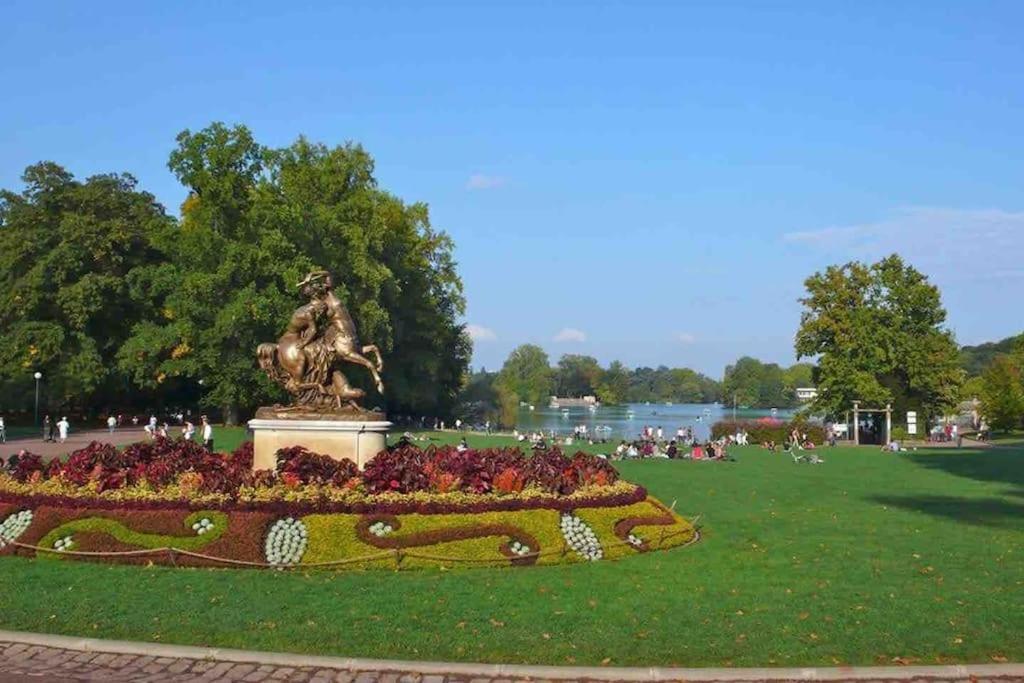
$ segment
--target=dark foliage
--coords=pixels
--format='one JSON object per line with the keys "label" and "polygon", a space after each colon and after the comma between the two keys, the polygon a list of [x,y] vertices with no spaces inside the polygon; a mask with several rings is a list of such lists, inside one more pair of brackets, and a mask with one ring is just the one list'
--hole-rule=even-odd
{"label": "dark foliage", "polygon": [[301,446],[279,449],[276,454],[277,464],[277,474],[283,478],[287,476],[295,477],[301,484],[329,484],[337,486],[342,486],[359,475],[358,469],[355,463],[350,460],[336,460],[328,456],[310,452]]}

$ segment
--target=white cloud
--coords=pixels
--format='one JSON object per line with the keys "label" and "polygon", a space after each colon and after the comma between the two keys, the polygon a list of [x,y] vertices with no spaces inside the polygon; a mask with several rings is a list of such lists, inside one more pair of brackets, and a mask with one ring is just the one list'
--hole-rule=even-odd
{"label": "white cloud", "polygon": [[497,335],[492,329],[476,324],[468,324],[466,327],[466,331],[471,339],[474,341],[492,341],[497,339]]}
{"label": "white cloud", "polygon": [[505,184],[505,178],[498,176],[491,176],[478,173],[471,174],[465,185],[467,190],[485,190],[499,188]]}
{"label": "white cloud", "polygon": [[696,342],[696,338],[694,334],[687,332],[681,332],[676,334],[676,340],[684,344],[692,344]]}
{"label": "white cloud", "polygon": [[583,331],[573,328],[566,327],[561,330],[555,335],[554,340],[556,342],[586,342],[587,336]]}
{"label": "white cloud", "polygon": [[783,241],[825,252],[844,261],[875,259],[893,252],[898,253],[929,272],[967,279],[1019,279],[1024,272],[1019,259],[1024,252],[1024,212],[1013,212],[996,209],[959,209],[936,207],[905,207],[876,222],[841,226],[831,226],[816,230],[785,233]]}

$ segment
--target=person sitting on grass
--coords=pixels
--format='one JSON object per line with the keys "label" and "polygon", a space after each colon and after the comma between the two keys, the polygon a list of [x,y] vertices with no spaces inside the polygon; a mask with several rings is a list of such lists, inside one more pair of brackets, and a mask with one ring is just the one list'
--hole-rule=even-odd
{"label": "person sitting on grass", "polygon": [[774,440],[767,440],[762,443],[762,448],[767,450],[771,452],[778,452],[778,446]]}
{"label": "person sitting on grass", "polygon": [[678,456],[678,449],[675,440],[671,440],[666,450],[666,454],[669,459],[676,459]]}
{"label": "person sitting on grass", "polygon": [[627,447],[625,440],[621,440],[612,453],[612,459],[617,460],[621,460],[625,455]]}
{"label": "person sitting on grass", "polygon": [[705,455],[704,448],[700,443],[695,441],[692,448],[691,455],[691,459],[696,460],[700,460],[704,459]]}
{"label": "person sitting on grass", "polygon": [[899,443],[896,439],[892,439],[890,443],[883,445],[881,449],[884,452],[899,452],[902,450]]}

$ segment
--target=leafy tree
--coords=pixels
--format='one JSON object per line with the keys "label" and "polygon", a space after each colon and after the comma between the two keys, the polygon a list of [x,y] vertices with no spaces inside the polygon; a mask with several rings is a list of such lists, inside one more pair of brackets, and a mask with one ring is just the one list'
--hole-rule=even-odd
{"label": "leafy tree", "polygon": [[497,384],[496,387],[498,406],[498,422],[502,426],[511,428],[515,426],[518,420],[519,408],[519,404],[520,400],[518,394],[507,389],[501,384]]}
{"label": "leafy tree", "polygon": [[[226,422],[235,420],[239,409],[284,396],[257,368],[253,353],[258,343],[277,339],[292,310],[301,302],[294,286],[312,267],[332,271],[339,297],[348,305],[364,342],[378,344],[385,356],[384,380],[388,388],[387,408],[402,413],[447,415],[456,403],[470,352],[469,340],[456,320],[465,306],[448,236],[431,229],[425,205],[409,205],[376,187],[371,157],[355,144],[331,148],[301,139],[285,149],[268,149],[258,144],[246,128],[215,123],[198,132],[182,131],[168,166],[189,190],[180,225],[164,233],[162,244],[171,259],[134,277],[133,287],[162,303],[163,319],[137,324],[119,356],[122,366],[142,386],[166,375],[204,382],[204,403],[222,408]],[[353,383],[368,390],[370,405],[383,402],[361,370],[349,366],[343,370]]]}
{"label": "leafy tree", "polygon": [[531,344],[525,344],[513,349],[498,375],[497,383],[499,390],[504,392],[506,397],[513,394],[520,400],[533,404],[540,404],[551,395],[554,388],[553,375],[546,352],[538,346]]}
{"label": "leafy tree", "polygon": [[28,167],[22,178],[26,186],[21,193],[0,190],[0,376],[9,391],[24,395],[33,391],[32,373],[40,370],[50,405],[80,408],[121,406],[130,402],[131,387],[114,360],[132,325],[158,314],[151,300],[129,286],[136,274],[164,258],[154,239],[174,224],[151,194],[137,190],[136,180],[128,174],[96,175],[81,182],[55,163],[45,162]]}
{"label": "leafy tree", "polygon": [[814,377],[814,365],[810,363],[797,363],[784,370],[783,375],[786,395],[795,400],[796,392],[796,388],[815,386]]}
{"label": "leafy tree", "polygon": [[641,367],[634,370],[630,378],[630,386],[627,399],[634,402],[649,401],[698,402],[712,402],[719,400],[720,390],[718,382],[688,368],[669,368],[664,365],[657,368]]}
{"label": "leafy tree", "polygon": [[804,307],[795,346],[798,357],[818,357],[817,398],[811,408],[829,416],[840,416],[857,399],[868,405],[881,405],[892,401],[897,412],[916,409],[926,415],[939,413],[955,404],[963,374],[958,365],[958,349],[951,332],[944,327],[946,316],[938,290],[927,278],[895,254],[869,266],[858,262],[831,267],[808,278],[804,283],[808,294],[800,300]]}
{"label": "leafy tree", "polygon": [[578,397],[594,394],[599,383],[603,372],[597,359],[590,356],[571,354],[567,354],[562,356],[555,371],[555,379],[557,395],[567,397]]}
{"label": "leafy tree", "polygon": [[742,357],[735,364],[727,366],[724,375],[722,387],[723,394],[729,402],[735,401],[738,405],[753,407],[774,407],[783,406],[788,403],[784,394],[782,369],[776,364],[765,364],[751,357]]}
{"label": "leafy tree", "polygon": [[1024,413],[1024,378],[1019,364],[1008,355],[1000,355],[995,358],[981,377],[981,398],[982,410],[994,430],[1008,431],[1020,427]]}
{"label": "leafy tree", "polygon": [[629,369],[619,361],[613,361],[603,373],[596,389],[596,396],[601,403],[611,405],[619,404],[625,402],[628,396],[630,377]]}
{"label": "leafy tree", "polygon": [[477,372],[469,373],[459,397],[459,413],[462,418],[472,423],[490,419],[496,420],[499,412],[499,395],[495,385],[497,374],[483,369]]}

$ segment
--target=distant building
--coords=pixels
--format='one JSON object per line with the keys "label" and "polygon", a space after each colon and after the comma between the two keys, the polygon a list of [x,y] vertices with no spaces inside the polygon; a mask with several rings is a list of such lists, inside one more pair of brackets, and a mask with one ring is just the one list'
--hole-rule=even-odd
{"label": "distant building", "polygon": [[818,394],[816,387],[799,387],[795,390],[797,399],[802,402],[807,402],[816,398]]}
{"label": "distant building", "polygon": [[551,408],[584,407],[596,406],[600,405],[595,396],[588,395],[580,398],[571,398],[551,396],[549,406]]}

